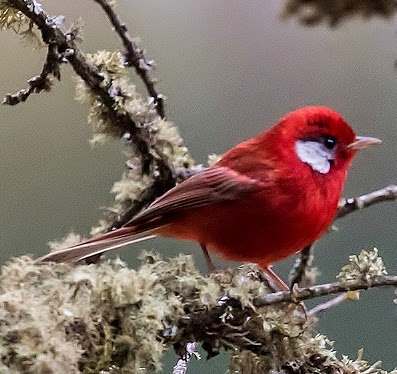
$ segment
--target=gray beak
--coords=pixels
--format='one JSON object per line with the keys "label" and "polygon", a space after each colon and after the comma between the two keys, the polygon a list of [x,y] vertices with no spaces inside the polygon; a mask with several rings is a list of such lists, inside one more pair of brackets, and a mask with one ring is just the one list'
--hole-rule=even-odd
{"label": "gray beak", "polygon": [[372,137],[369,137],[357,136],[355,141],[347,146],[346,148],[352,150],[360,150],[365,148],[371,145],[380,144],[383,142],[380,139]]}

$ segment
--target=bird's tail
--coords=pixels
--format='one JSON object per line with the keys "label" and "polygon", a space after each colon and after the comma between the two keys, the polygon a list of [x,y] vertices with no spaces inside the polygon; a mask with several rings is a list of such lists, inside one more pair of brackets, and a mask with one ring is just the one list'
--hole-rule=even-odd
{"label": "bird's tail", "polygon": [[137,231],[134,227],[123,227],[95,238],[89,239],[71,247],[52,252],[37,259],[36,262],[60,262],[75,263],[101,254],[108,251],[130,244],[151,238],[157,236],[153,233],[153,229],[150,229],[142,231],[141,230]]}

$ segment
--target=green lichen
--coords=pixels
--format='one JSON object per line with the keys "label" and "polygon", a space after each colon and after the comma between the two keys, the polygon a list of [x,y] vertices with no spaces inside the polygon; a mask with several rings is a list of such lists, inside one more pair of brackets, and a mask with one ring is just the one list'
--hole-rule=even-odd
{"label": "green lichen", "polygon": [[209,155],[208,154],[207,162],[208,166],[212,166],[219,161],[222,157],[222,155],[218,155],[214,153],[213,153]]}
{"label": "green lichen", "polygon": [[332,348],[332,343],[323,335],[318,335],[313,338],[313,349],[304,349],[307,356],[302,360],[293,360],[284,362],[282,366],[274,369],[270,369],[265,359],[249,351],[245,351],[232,356],[231,363],[228,374],[256,374],[260,373],[277,374],[289,374],[293,373],[308,374],[397,374],[396,369],[388,373],[380,369],[381,361],[371,365],[361,357],[362,352],[359,352],[357,360],[352,360],[345,356],[340,359],[337,358]]}
{"label": "green lichen", "polygon": [[200,285],[209,283],[194,269],[190,257],[179,257],[168,262],[154,260],[153,256],[147,254],[146,261],[139,270],[132,270],[119,260],[96,265],[71,267],[63,264],[35,264],[28,256],[17,259],[2,267],[0,305],[0,337],[2,353],[1,365],[18,373],[98,373],[102,370],[110,370],[111,366],[120,368],[124,372],[138,372],[138,368],[145,368],[147,373],[160,371],[161,366],[160,359],[165,348],[160,334],[168,325],[173,324],[183,315],[183,307],[185,300],[197,292]]}
{"label": "green lichen", "polygon": [[[258,308],[254,308],[254,299],[269,290],[260,282],[259,273],[254,265],[244,265],[236,271],[224,270],[205,277],[196,270],[190,256],[181,256],[165,261],[151,253],[143,253],[141,266],[138,270],[131,269],[118,259],[99,264],[71,266],[66,264],[37,263],[27,256],[17,258],[2,267],[0,277],[0,372],[21,373],[91,373],[160,373],[162,354],[170,346],[182,348],[186,342],[194,340],[201,342],[211,357],[223,348],[232,351],[230,372],[246,374],[269,373],[382,373],[378,363],[370,366],[360,358],[354,361],[345,357],[338,359],[328,338],[315,332],[316,319],[305,316],[302,304],[280,304]],[[63,243],[53,243],[53,247],[61,247]],[[77,237],[71,236],[68,240],[73,241]]]}
{"label": "green lichen", "polygon": [[378,250],[379,249],[375,248],[371,251],[362,250],[359,255],[355,255],[349,256],[349,263],[343,267],[337,277],[341,282],[355,281],[366,282],[370,283],[371,279],[376,276],[379,276],[387,274],[387,272],[382,259],[379,255]]}

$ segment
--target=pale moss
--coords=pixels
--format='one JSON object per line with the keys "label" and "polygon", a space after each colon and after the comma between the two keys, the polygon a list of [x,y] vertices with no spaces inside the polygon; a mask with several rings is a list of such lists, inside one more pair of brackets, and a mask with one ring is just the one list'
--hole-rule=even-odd
{"label": "pale moss", "polygon": [[3,0],[0,3],[0,29],[3,30],[10,29],[20,35],[25,33],[27,29],[31,30],[32,26],[31,20],[27,17],[19,10],[10,6],[9,1]]}
{"label": "pale moss", "polygon": [[[63,301],[59,294],[68,297],[69,285],[61,282],[56,282],[57,289],[53,290],[50,284],[46,284],[44,280],[55,280],[59,274],[57,270],[49,267],[42,269],[27,257],[22,257],[7,265],[3,266],[0,278],[1,289],[0,302],[0,310],[2,323],[0,327],[0,338],[4,353],[2,362],[10,371],[29,373],[38,373],[42,372],[55,373],[65,372],[72,373],[78,373],[78,361],[82,352],[77,341],[69,340],[62,327],[67,319],[59,309],[59,301]],[[59,272],[67,271],[67,266],[63,265],[58,268]]]}
{"label": "pale moss", "polygon": [[101,50],[95,53],[87,53],[86,57],[90,60],[90,62],[97,66],[104,78],[103,85],[107,85],[114,79],[126,76],[127,74],[127,70],[123,62],[122,53],[119,51],[113,51]]}
{"label": "pale moss", "polygon": [[48,242],[49,248],[50,246],[51,251],[57,251],[66,248],[70,247],[79,243],[83,240],[82,239],[80,235],[73,232],[71,232],[61,240],[53,241]]}
{"label": "pale moss", "polygon": [[166,347],[161,338],[161,332],[171,326],[184,314],[183,304],[199,297],[201,285],[209,289],[208,281],[195,270],[190,256],[180,256],[168,262],[162,261],[152,255],[146,254],[147,262],[138,270],[129,269],[122,261],[118,260],[97,265],[71,266],[64,264],[37,264],[27,257],[19,258],[2,267],[0,278],[0,317],[3,322],[0,327],[1,366],[17,373],[98,373],[102,370],[110,372],[117,368],[123,372],[136,372],[140,368],[145,368],[146,373],[158,372],[161,367],[161,357]]}
{"label": "pale moss", "polygon": [[156,141],[160,148],[162,152],[173,164],[174,168],[183,167],[190,167],[194,165],[194,162],[189,153],[187,148],[184,144],[184,141],[180,134],[178,129],[175,124],[169,121],[159,118],[154,122],[152,131],[154,132]]}
{"label": "pale moss", "polygon": [[143,175],[137,171],[131,170],[123,173],[122,179],[114,183],[110,192],[115,195],[115,202],[123,202],[127,200],[133,200],[137,199],[142,192],[149,186],[153,179],[152,177],[147,175]]}
{"label": "pale moss", "polygon": [[212,166],[218,162],[222,157],[222,155],[218,155],[214,153],[213,153],[209,155],[208,154],[207,162],[208,166]]}
{"label": "pale moss", "polygon": [[220,287],[218,283],[214,282],[208,282],[203,284],[200,288],[199,295],[199,303],[209,307],[217,304],[219,300],[220,291]]}
{"label": "pale moss", "polygon": [[228,286],[227,292],[228,296],[238,299],[244,307],[248,306],[253,308],[253,300],[257,297],[268,293],[268,290],[263,282],[262,283],[256,275],[258,270],[258,266],[254,264],[245,264],[239,267],[239,271],[234,275],[231,281]]}
{"label": "pale moss", "polygon": [[108,221],[104,219],[100,219],[97,225],[97,226],[92,227],[90,231],[90,234],[92,237],[97,236],[103,234],[108,229],[109,225]]}
{"label": "pale moss", "polygon": [[[165,349],[181,339],[182,343],[197,334],[210,338],[214,349],[241,345],[241,351],[234,350],[231,365],[231,373],[254,374],[273,371],[279,373],[288,368],[298,368],[300,372],[327,372],[353,374],[375,373],[379,363],[370,366],[360,357],[354,361],[345,358],[338,360],[327,337],[315,333],[315,319],[304,318],[302,305],[282,304],[253,309],[253,299],[262,292],[268,292],[258,282],[256,268],[250,265],[243,266],[235,273],[228,270],[213,274],[208,278],[200,275],[194,266],[191,256],[179,256],[164,262],[157,254],[144,253],[142,266],[136,270],[128,268],[125,263],[118,259],[95,265],[37,264],[28,257],[17,258],[2,267],[0,281],[0,372],[29,373],[152,373],[161,371],[161,359]],[[204,316],[222,306],[232,296],[235,301],[224,308],[224,313],[212,321]],[[202,313],[203,330],[189,330],[189,319]],[[250,351],[243,349],[250,346]]]}
{"label": "pale moss", "polygon": [[[125,65],[123,54],[118,51],[109,51],[103,50],[92,54],[87,54],[87,59],[98,68],[99,72],[103,79],[100,84],[107,92],[109,96],[113,101],[113,109],[118,113],[123,115],[127,114],[137,127],[145,127],[149,129],[158,116],[156,111],[155,102],[151,99],[143,98],[137,91],[135,85],[130,82],[128,75],[128,71]],[[103,104],[100,97],[90,88],[85,83],[82,79],[78,79],[76,87],[76,99],[83,103],[88,103],[89,109],[88,122],[94,130],[94,137],[90,144],[95,144],[99,142],[105,142],[106,136],[115,137],[120,137],[126,131],[116,126],[109,112],[110,109]]]}
{"label": "pale moss", "polygon": [[381,276],[387,274],[383,261],[383,259],[379,256],[378,249],[374,248],[372,251],[368,251],[362,250],[359,255],[355,255],[349,256],[349,263],[343,267],[337,277],[341,282],[352,281],[371,282],[371,279],[376,276]]}
{"label": "pale moss", "polygon": [[[258,355],[249,351],[235,352],[232,357],[229,370],[229,374],[254,374],[263,373],[276,374],[299,373],[305,374],[314,373],[357,374],[387,374],[389,373],[380,369],[381,361],[371,365],[366,361],[362,359],[362,352],[360,351],[356,360],[352,360],[345,356],[340,359],[337,358],[333,347],[333,343],[323,335],[318,334],[313,337],[307,339],[298,351],[294,345],[294,339],[291,341],[290,337],[286,336],[284,340],[285,346],[284,355],[281,361],[278,361],[277,354],[280,354],[279,349],[273,349],[271,354],[267,355]],[[388,374],[397,374],[395,369]],[[276,356],[273,356],[274,352]]]}
{"label": "pale moss", "polygon": [[[109,109],[103,103],[98,95],[79,77],[76,86],[76,100],[83,103],[87,103],[89,107],[88,122],[94,131],[94,135],[98,134],[102,134],[102,142],[105,138],[104,135],[111,136],[120,136],[120,129],[115,126],[109,113]],[[101,85],[104,89],[108,90],[109,94],[114,100],[116,107],[122,90],[112,85],[113,81],[125,82],[127,70],[122,60],[122,53],[117,51],[110,52],[110,51],[103,50],[96,53],[86,55],[88,60],[97,67],[102,78]]]}

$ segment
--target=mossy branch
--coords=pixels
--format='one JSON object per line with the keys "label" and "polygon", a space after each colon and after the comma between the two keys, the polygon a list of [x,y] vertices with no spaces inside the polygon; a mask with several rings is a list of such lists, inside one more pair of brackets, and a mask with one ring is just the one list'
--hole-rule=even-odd
{"label": "mossy branch", "polygon": [[[52,57],[51,62],[52,70],[46,72],[46,78],[50,73],[60,79],[59,66],[60,62],[69,63],[73,68],[76,73],[99,99],[102,105],[106,108],[103,114],[111,122],[114,134],[121,137],[127,132],[133,141],[143,160],[143,169],[145,173],[149,173],[152,162],[157,158],[161,160],[157,166],[160,170],[160,174],[165,178],[172,178],[172,174],[164,156],[154,148],[150,146],[151,137],[147,128],[142,126],[142,124],[133,119],[128,111],[117,111],[117,106],[116,97],[111,93],[109,84],[103,85],[104,77],[100,68],[94,64],[76,44],[76,35],[72,32],[64,32],[63,17],[52,17],[47,14],[39,4],[32,0],[7,0],[8,5],[18,10],[37,26],[41,33],[43,42],[48,46],[48,56]],[[14,95],[8,95],[3,103],[13,103],[17,100],[18,94]],[[47,58],[47,66],[49,58]]]}
{"label": "mossy branch", "polygon": [[345,282],[343,283],[339,282],[317,285],[305,288],[295,288],[290,292],[282,291],[254,299],[254,305],[259,307],[267,305],[273,305],[284,302],[297,302],[311,299],[350,291],[365,290],[372,288],[387,287],[397,287],[397,276],[387,275],[382,276],[376,276],[369,280],[353,281]]}
{"label": "mossy branch", "polygon": [[194,268],[191,256],[181,256],[165,261],[148,252],[143,258],[143,265],[137,270],[130,269],[118,259],[97,265],[38,264],[28,257],[18,258],[2,267],[0,278],[0,344],[2,348],[0,371],[7,370],[20,373],[137,373],[141,370],[151,373],[160,371],[162,354],[169,347],[174,347],[182,357],[188,341],[200,342],[210,358],[223,349],[233,352],[231,368],[242,373],[282,372],[291,366],[304,373],[313,368],[322,373],[381,373],[378,363],[371,366],[360,358],[355,361],[337,358],[330,342],[324,336],[315,334],[316,318],[305,316],[304,309],[296,300],[314,298],[334,292],[344,292],[348,289],[354,289],[397,285],[397,277],[370,277],[367,284],[338,282],[333,285],[320,285],[296,291],[291,295],[284,293],[271,294],[263,282],[255,266],[245,265],[235,272],[222,271],[205,278]]}

